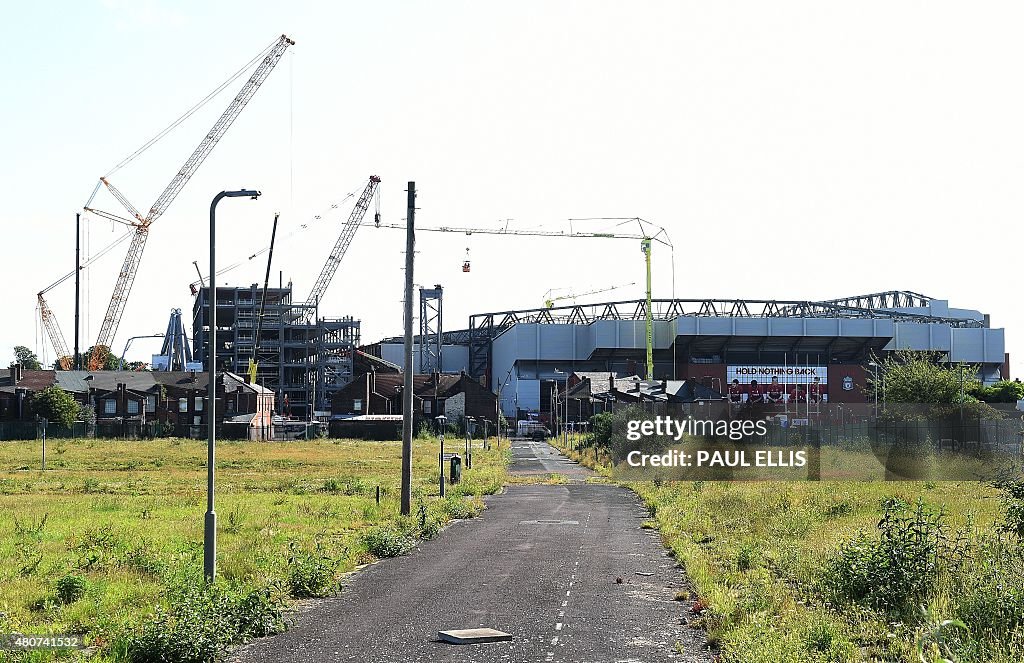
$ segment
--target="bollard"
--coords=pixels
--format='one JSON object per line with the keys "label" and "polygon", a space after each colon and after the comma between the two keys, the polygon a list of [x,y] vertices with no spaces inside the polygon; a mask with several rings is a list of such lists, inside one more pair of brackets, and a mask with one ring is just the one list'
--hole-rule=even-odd
{"label": "bollard", "polygon": [[376,488],[376,504],[379,506],[381,499],[381,487],[378,485]]}

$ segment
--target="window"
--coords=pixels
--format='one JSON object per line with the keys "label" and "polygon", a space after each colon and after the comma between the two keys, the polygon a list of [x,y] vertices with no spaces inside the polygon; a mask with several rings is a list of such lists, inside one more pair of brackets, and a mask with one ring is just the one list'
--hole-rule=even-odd
{"label": "window", "polygon": [[156,395],[146,395],[146,413],[155,413],[156,409]]}
{"label": "window", "polygon": [[188,402],[186,398],[179,398],[178,403],[178,409],[179,413],[188,413]]}
{"label": "window", "polygon": [[354,399],[353,402],[353,411],[362,411],[362,399]]}
{"label": "window", "polygon": [[429,400],[424,400],[422,406],[423,413],[428,415],[432,413],[431,412],[432,402]]}
{"label": "window", "polygon": [[203,397],[195,397],[194,402],[194,408],[197,413],[203,411]]}
{"label": "window", "polygon": [[117,401],[114,399],[105,399],[104,402],[103,410],[105,414],[117,414]]}
{"label": "window", "polygon": [[133,399],[127,400],[127,414],[131,415],[135,415],[139,414],[140,406],[140,402]]}

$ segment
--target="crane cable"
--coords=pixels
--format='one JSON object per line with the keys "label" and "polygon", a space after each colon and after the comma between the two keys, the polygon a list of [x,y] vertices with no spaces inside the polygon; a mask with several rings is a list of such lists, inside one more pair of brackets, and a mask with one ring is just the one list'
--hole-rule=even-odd
{"label": "crane cable", "polygon": [[[279,245],[298,234],[310,229],[319,221],[326,217],[336,210],[349,199],[355,197],[359,191],[353,191],[346,194],[340,201],[330,204],[324,208],[322,212],[314,215],[311,220],[300,225],[287,234],[277,239],[277,244]],[[269,244],[250,255],[245,260],[240,260],[225,267],[217,270],[215,276],[220,276],[235,269],[242,266],[269,251]],[[200,285],[200,281],[194,281],[191,285],[195,286]]]}
{"label": "crane cable", "polygon": [[224,90],[229,85],[240,77],[265,57],[273,48],[279,40],[275,39],[264,49],[182,115],[107,172],[104,177],[109,177],[122,168],[126,166],[189,118]]}

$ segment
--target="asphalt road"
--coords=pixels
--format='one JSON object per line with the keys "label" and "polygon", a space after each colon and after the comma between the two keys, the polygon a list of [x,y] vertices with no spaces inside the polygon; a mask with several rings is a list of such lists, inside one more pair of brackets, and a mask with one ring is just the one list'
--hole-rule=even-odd
{"label": "asphalt road", "polygon": [[[639,528],[647,514],[632,493],[614,486],[585,483],[589,471],[562,457],[546,443],[513,440],[513,474],[561,473],[571,480],[568,484],[510,486],[503,494],[489,498],[483,517],[458,522],[405,557],[384,561],[356,573],[336,597],[311,603],[293,617],[288,632],[239,647],[230,658],[237,663],[337,661],[383,662],[598,661],[711,661],[702,631],[683,625],[689,603],[673,600],[686,578],[664,551],[655,532]],[[490,627],[513,634],[512,642],[465,645],[444,644],[436,639],[439,630]]]}

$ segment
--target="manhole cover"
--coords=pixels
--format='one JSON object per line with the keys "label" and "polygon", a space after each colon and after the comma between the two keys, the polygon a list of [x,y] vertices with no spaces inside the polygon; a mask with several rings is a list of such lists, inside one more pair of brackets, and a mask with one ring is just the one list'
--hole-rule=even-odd
{"label": "manhole cover", "polygon": [[441,641],[453,644],[477,644],[508,641],[512,640],[511,634],[489,628],[477,628],[473,629],[462,629],[443,631],[439,631],[438,636]]}

